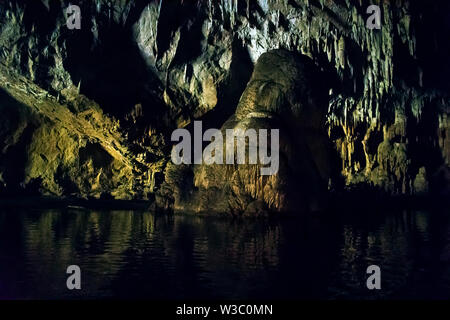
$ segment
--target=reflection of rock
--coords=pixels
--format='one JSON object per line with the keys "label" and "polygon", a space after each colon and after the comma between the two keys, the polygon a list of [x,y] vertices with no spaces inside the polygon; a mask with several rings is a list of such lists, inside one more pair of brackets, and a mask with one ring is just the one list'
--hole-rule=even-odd
{"label": "reflection of rock", "polygon": [[[240,100],[235,115],[226,121],[221,130],[224,137],[227,129],[267,129],[280,129],[279,171],[273,175],[263,176],[260,171],[261,167],[267,167],[260,163],[254,164],[237,164],[206,164],[195,166],[191,169],[186,167],[170,166],[166,174],[166,187],[175,189],[174,209],[198,212],[229,212],[236,214],[254,215],[269,211],[301,211],[318,208],[329,174],[326,138],[323,131],[327,92],[319,82],[320,74],[309,59],[283,50],[274,50],[262,55],[257,62],[252,76]],[[271,137],[267,140],[269,147]],[[313,151],[309,146],[315,146]],[[226,150],[224,142],[224,155]]]}

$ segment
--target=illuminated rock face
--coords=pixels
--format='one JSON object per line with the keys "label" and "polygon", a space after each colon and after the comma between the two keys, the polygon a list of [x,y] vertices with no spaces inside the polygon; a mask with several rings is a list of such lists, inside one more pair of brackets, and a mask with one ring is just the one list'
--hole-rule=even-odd
{"label": "illuminated rock face", "polygon": [[32,83],[21,77],[11,75],[5,76],[6,70],[2,69],[0,80],[9,90],[0,89],[0,110],[2,117],[0,124],[2,155],[0,159],[1,176],[4,192],[10,195],[34,194],[38,193],[57,196],[100,197],[105,196],[131,200],[134,196],[132,187],[133,181],[132,170],[133,166],[127,150],[123,145],[123,139],[117,128],[118,124],[106,117],[95,103],[79,96],[71,100],[71,104],[84,108],[83,112],[73,113],[55,99],[46,97],[47,93]]}
{"label": "illuminated rock face", "polygon": [[[277,165],[273,174],[263,175],[260,168],[269,166],[260,163],[250,165],[248,157],[244,164],[204,164],[190,167],[170,165],[165,175],[169,178],[162,187],[163,193],[173,195],[173,209],[180,211],[192,211],[198,213],[205,213],[216,211],[236,215],[259,215],[269,212],[297,212],[320,209],[324,204],[327,183],[330,176],[329,151],[324,123],[327,110],[327,90],[325,77],[315,66],[310,58],[294,54],[285,50],[273,50],[261,55],[256,64],[250,80],[240,99],[235,113],[224,124],[221,129],[223,136],[230,129],[246,131],[253,128],[255,131],[276,129],[279,133],[279,150],[269,148],[269,155],[277,154]],[[157,199],[160,206],[165,207],[164,199]],[[228,152],[225,142],[222,149],[224,155]],[[234,145],[234,155],[236,158],[238,146]],[[247,151],[250,143],[248,139],[246,146]],[[272,140],[266,144],[272,146]]]}
{"label": "illuminated rock face", "polygon": [[[2,116],[0,120],[0,192],[22,192],[26,190],[43,194],[142,199],[156,198],[167,207],[174,207],[174,191],[165,189],[178,180],[169,174],[181,175],[187,185],[177,185],[178,189],[187,191],[195,181],[200,184],[198,169],[175,173],[170,168],[170,134],[175,128],[188,126],[196,118],[211,127],[222,128],[252,112],[252,105],[243,103],[257,83],[253,66],[263,53],[280,48],[308,56],[326,74],[324,83],[330,88],[326,115],[302,111],[293,128],[323,128],[329,137],[304,138],[312,156],[329,149],[320,146],[331,144],[331,155],[318,155],[321,169],[330,166],[319,175],[332,190],[367,188],[383,190],[390,194],[448,193],[450,149],[448,82],[450,46],[447,40],[450,3],[438,0],[435,7],[414,1],[385,1],[382,6],[381,30],[367,30],[366,25],[366,8],[357,1],[251,1],[95,1],[81,1],[81,30],[68,30],[63,12],[70,1],[1,1],[0,6],[0,49]],[[289,82],[288,75],[279,74],[278,81]],[[286,115],[295,115],[295,111],[285,107]],[[280,115],[283,125],[292,119]],[[270,72],[279,72],[280,68],[272,68],[268,63]],[[243,193],[243,185],[236,188]]]}

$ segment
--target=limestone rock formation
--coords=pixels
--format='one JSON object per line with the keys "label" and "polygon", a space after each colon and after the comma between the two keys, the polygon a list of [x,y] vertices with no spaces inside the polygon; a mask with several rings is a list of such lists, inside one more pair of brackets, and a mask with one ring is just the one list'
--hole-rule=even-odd
{"label": "limestone rock formation", "polygon": [[[202,120],[208,127],[223,128],[243,123],[243,119],[260,108],[278,115],[275,119],[250,117],[251,125],[271,128],[282,125],[290,129],[279,138],[292,146],[292,128],[302,128],[301,142],[317,168],[317,178],[334,192],[365,188],[382,191],[389,195],[446,194],[449,189],[450,134],[449,130],[450,48],[448,41],[450,3],[444,0],[427,3],[409,0],[380,2],[382,17],[380,30],[366,28],[366,4],[360,1],[248,0],[223,1],[85,0],[74,1],[36,0],[6,0],[0,2],[0,87],[2,118],[0,122],[0,194],[32,192],[59,196],[106,197],[121,199],[156,199],[170,207],[178,196],[176,190],[193,190],[205,182],[201,173],[205,168],[174,170],[170,160],[170,136],[173,129],[187,127],[195,120]],[[303,94],[290,95],[285,87],[292,80],[288,69],[275,76],[278,82],[267,84],[261,96],[252,97],[260,85],[256,76],[264,73],[265,64],[257,64],[264,69],[254,71],[255,64],[265,53],[275,49],[282,49],[309,57],[315,66],[324,72],[329,94],[322,98],[328,101],[328,109],[300,110],[296,105],[319,107],[320,103],[303,101],[315,87],[305,85],[309,79],[297,79]],[[280,188],[279,194],[264,199],[256,185],[244,180],[237,182],[236,208],[258,207],[263,204],[241,199],[261,199],[265,207],[286,209]],[[80,30],[68,30],[65,10],[70,3],[80,5],[82,18]],[[269,74],[281,69],[272,67],[278,61],[272,61],[267,66]],[[331,155],[319,155],[326,150],[323,145],[333,145]],[[318,127],[327,129],[327,138],[316,132]],[[285,103],[276,102],[279,97],[292,99]],[[260,99],[263,105],[246,104]],[[217,211],[227,207],[217,202]],[[288,163],[291,170],[298,165]],[[175,183],[176,189],[166,188]]]}
{"label": "limestone rock formation", "polygon": [[[262,175],[261,168],[266,167],[260,161],[256,164],[249,164],[250,138],[246,140],[246,164],[237,164],[237,143],[233,145],[234,164],[226,164],[227,144],[223,143],[224,164],[208,164],[196,165],[190,168],[170,166],[166,174],[167,180],[162,189],[174,190],[172,209],[183,212],[190,211],[198,213],[217,212],[238,215],[259,215],[271,212],[296,212],[319,208],[323,201],[330,173],[329,154],[325,128],[325,118],[327,110],[327,89],[325,80],[310,58],[294,54],[285,50],[274,50],[260,55],[250,80],[242,95],[234,115],[229,118],[221,128],[222,136],[226,136],[226,129],[254,130],[257,134],[261,128],[269,132],[273,129],[279,130],[279,148],[269,148],[269,154],[278,153],[280,162],[275,174]],[[163,207],[168,205],[164,202],[158,204]],[[175,175],[180,179],[172,179]]]}
{"label": "limestone rock formation", "polygon": [[77,95],[69,103],[85,110],[81,112],[73,113],[46,92],[24,78],[9,74],[1,67],[0,81],[8,88],[0,91],[0,110],[3,116],[0,126],[1,153],[0,166],[2,170],[1,181],[7,194],[39,194],[57,196],[94,197],[98,198],[104,196],[130,199],[134,199],[132,173],[134,159],[129,156],[129,152],[123,145],[123,139],[117,129],[118,125],[106,117],[95,103]]}

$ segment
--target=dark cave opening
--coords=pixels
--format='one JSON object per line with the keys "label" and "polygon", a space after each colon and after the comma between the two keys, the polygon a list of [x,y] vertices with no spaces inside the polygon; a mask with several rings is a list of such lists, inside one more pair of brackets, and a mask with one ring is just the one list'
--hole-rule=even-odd
{"label": "dark cave opening", "polygon": [[439,123],[437,111],[438,105],[438,101],[434,100],[425,104],[421,113],[419,122],[410,119],[407,124],[408,128],[408,132],[406,137],[408,140],[408,153],[410,158],[413,159],[409,167],[409,171],[414,174],[413,176],[419,172],[419,168],[425,167],[427,175],[430,180],[430,188],[435,190],[439,183],[433,176],[440,171],[445,164],[442,153],[439,147],[438,135],[439,131]]}
{"label": "dark cave opening", "polygon": [[442,90],[444,92],[450,92],[450,82],[449,78],[450,70],[450,64],[447,62],[450,55],[450,43],[447,38],[450,33],[450,1],[439,1],[427,2],[413,1],[411,4],[411,11],[418,13],[412,16],[416,19],[411,22],[419,26],[416,30],[417,38],[417,56],[418,62],[423,69],[423,83],[426,88]]}
{"label": "dark cave opening", "polygon": [[[205,310],[213,300],[290,300],[298,312],[298,299],[343,300],[448,299],[450,291],[450,218],[448,214],[450,188],[449,145],[450,67],[450,1],[441,0],[431,3],[417,0],[371,1],[381,8],[381,30],[372,30],[367,23],[369,2],[351,0],[0,0],[0,299],[155,299],[157,307],[163,299],[206,299]],[[82,29],[68,30],[64,11],[69,4],[81,6]],[[68,264],[82,268],[82,290],[73,291],[69,286]],[[373,266],[382,271],[382,291],[369,286]],[[192,155],[185,163],[175,160],[174,152]],[[230,149],[226,133],[234,129],[243,130],[232,137],[233,145]],[[170,139],[179,133],[186,144]],[[220,141],[215,148],[204,149],[212,142]],[[174,314],[174,308],[161,311]]]}
{"label": "dark cave opening", "polygon": [[80,92],[99,103],[105,111],[119,118],[130,112],[133,107],[144,99],[143,84],[151,80],[151,75],[141,55],[137,46],[132,40],[132,34],[130,30],[119,25],[113,24],[101,32],[99,39],[94,39],[91,32],[85,31],[76,32],[67,39],[67,58],[65,62],[65,67],[69,72],[75,85],[80,82]]}

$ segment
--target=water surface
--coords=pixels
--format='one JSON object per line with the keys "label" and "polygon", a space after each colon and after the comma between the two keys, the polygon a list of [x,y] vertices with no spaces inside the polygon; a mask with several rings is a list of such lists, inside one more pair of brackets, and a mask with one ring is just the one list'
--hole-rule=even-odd
{"label": "water surface", "polygon": [[[177,215],[173,216],[131,211],[30,210],[0,212],[0,299],[100,298],[191,299],[372,299],[407,298],[450,299],[450,220],[443,212],[417,211],[379,212],[370,214],[362,212],[343,216],[338,212],[325,217],[274,220],[242,221]],[[70,265],[79,265],[82,271],[82,291],[69,291],[66,287],[66,268]],[[382,289],[373,291],[366,289],[366,268],[373,264],[379,265],[382,273]]]}

